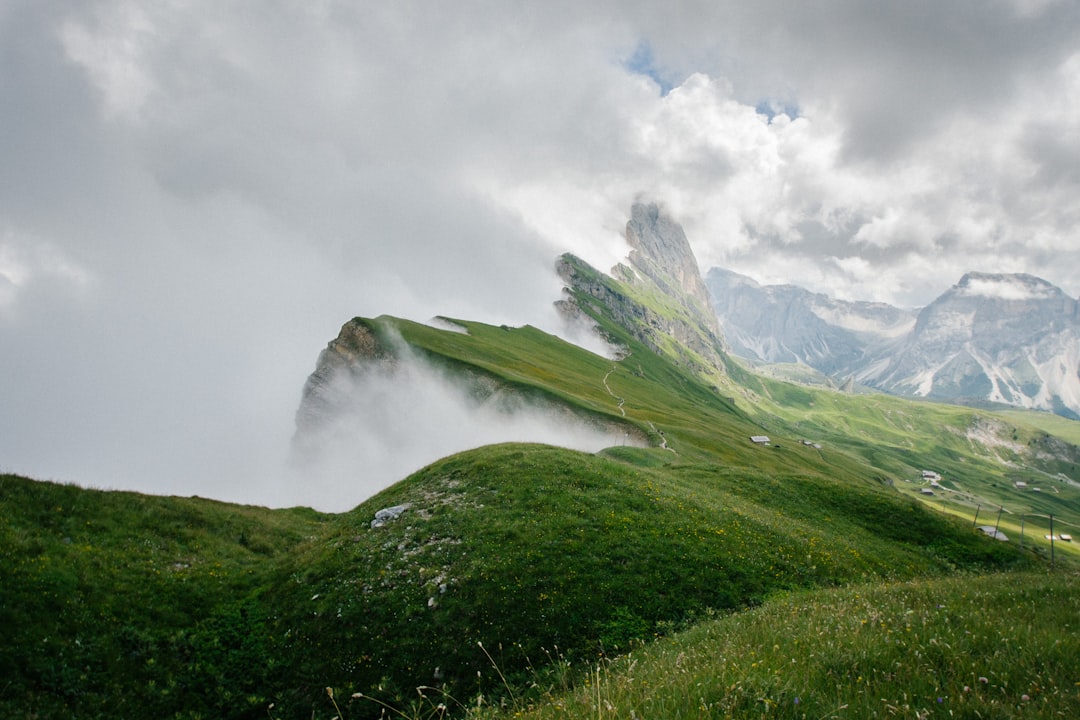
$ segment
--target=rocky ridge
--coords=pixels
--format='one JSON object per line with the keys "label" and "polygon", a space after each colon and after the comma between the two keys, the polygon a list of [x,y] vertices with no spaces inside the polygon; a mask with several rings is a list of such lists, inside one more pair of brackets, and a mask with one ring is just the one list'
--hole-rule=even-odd
{"label": "rocky ridge", "polygon": [[832,377],[837,384],[856,382],[889,393],[964,403],[993,403],[1055,412],[1070,417],[1080,417],[1080,304],[1059,288],[1039,278],[1021,274],[969,273],[927,307],[915,312],[877,303],[847,303],[794,286],[760,286],[750,278],[715,268],[707,276],[714,307],[735,354],[768,363],[801,363]]}
{"label": "rocky ridge", "polygon": [[722,380],[734,369],[715,314],[708,303],[708,292],[683,229],[657,204],[635,203],[626,227],[626,240],[631,249],[626,264],[617,264],[608,276],[573,255],[565,254],[557,261],[556,270],[567,286],[565,296],[555,304],[568,317],[580,320],[586,306],[597,308],[637,340],[656,352],[668,356],[679,365],[713,382]]}
{"label": "rocky ridge", "polygon": [[971,272],[920,312],[912,332],[890,354],[881,356],[856,373],[856,380],[891,392],[952,401],[978,400],[1049,411],[1080,418],[1080,303],[1049,282],[1030,275],[977,273]]}

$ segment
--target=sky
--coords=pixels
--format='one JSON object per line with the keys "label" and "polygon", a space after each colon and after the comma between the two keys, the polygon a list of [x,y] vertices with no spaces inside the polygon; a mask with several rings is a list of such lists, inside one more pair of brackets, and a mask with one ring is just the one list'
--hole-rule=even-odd
{"label": "sky", "polygon": [[[627,254],[623,231],[633,201],[659,201],[683,224],[702,269],[725,266],[765,284],[791,282],[841,298],[924,306],[970,271],[1030,273],[1080,295],[1080,4],[1072,0],[653,2],[461,2],[0,0],[0,470],[96,487],[210,497],[267,505],[308,504],[301,478],[285,470],[301,389],[322,348],[352,316],[454,317],[559,330],[551,305],[561,287],[552,269],[556,255],[570,250],[605,270]],[[345,486],[335,507],[362,495]]]}

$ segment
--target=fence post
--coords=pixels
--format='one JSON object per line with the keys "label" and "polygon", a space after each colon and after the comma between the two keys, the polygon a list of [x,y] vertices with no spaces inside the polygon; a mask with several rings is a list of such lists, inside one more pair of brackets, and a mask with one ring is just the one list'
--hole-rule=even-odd
{"label": "fence post", "polygon": [[980,503],[977,507],[976,512],[974,518],[972,527],[975,528],[977,524],[977,520],[979,512],[981,508],[981,504]]}
{"label": "fence post", "polygon": [[1053,516],[1051,513],[1049,517],[1050,521],[1050,532],[1051,554],[1051,569],[1053,570],[1055,567],[1054,542],[1053,520]]}
{"label": "fence post", "polygon": [[1000,518],[1003,511],[1003,507],[999,505],[999,511],[996,522],[995,527],[995,533],[994,538],[997,539],[997,536],[1000,525]]}

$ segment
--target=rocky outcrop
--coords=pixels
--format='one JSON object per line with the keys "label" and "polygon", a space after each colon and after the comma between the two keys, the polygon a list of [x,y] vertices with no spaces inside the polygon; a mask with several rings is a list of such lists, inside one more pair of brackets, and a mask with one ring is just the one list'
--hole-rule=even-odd
{"label": "rocky outcrop", "polygon": [[318,358],[315,369],[307,379],[303,388],[301,402],[296,414],[296,427],[301,434],[315,429],[330,419],[339,415],[346,399],[341,390],[342,383],[377,369],[391,371],[397,361],[391,343],[385,334],[374,321],[363,318],[354,318],[343,325],[337,337],[330,341]]}
{"label": "rocky outcrop", "polygon": [[[644,445],[646,436],[633,427],[600,413],[571,404],[552,392],[507,377],[478,364],[409,342],[402,334],[402,328],[417,324],[388,317],[353,319],[344,324],[339,333],[319,355],[316,366],[304,385],[292,443],[293,455],[298,464],[333,456],[348,455],[347,447],[357,443],[357,433],[364,431],[371,435],[400,424],[399,437],[391,439],[401,444],[419,421],[426,428],[437,427],[442,420],[466,426],[444,434],[452,439],[478,437],[527,441],[548,441],[564,431],[589,444],[607,438]],[[462,327],[442,322],[442,332],[462,332]],[[493,425],[501,429],[518,427],[503,438],[504,433],[489,430]]]}
{"label": "rocky outcrop", "polygon": [[635,203],[626,227],[626,239],[631,249],[626,264],[616,265],[608,276],[569,253],[557,260],[556,270],[566,284],[566,294],[555,306],[568,318],[580,321],[581,315],[603,315],[630,334],[634,339],[709,382],[723,381],[739,369],[731,363],[716,316],[709,304],[708,293],[684,230],[657,204]]}
{"label": "rocky outcrop", "polygon": [[631,217],[626,226],[626,239],[631,248],[628,258],[632,267],[651,280],[668,296],[678,300],[697,320],[719,338],[720,330],[716,316],[711,307],[710,296],[683,228],[656,204],[635,203],[631,209]]}
{"label": "rocky outcrop", "polygon": [[374,518],[370,523],[371,529],[383,527],[388,523],[396,519],[412,506],[410,502],[381,509],[375,513]]}
{"label": "rocky outcrop", "polygon": [[913,331],[896,351],[861,373],[858,380],[891,392],[959,402],[984,401],[1045,410],[1080,418],[1080,304],[1057,287],[1039,278],[1024,274],[968,273],[955,285],[920,312]]}
{"label": "rocky outcrop", "polygon": [[793,286],[760,286],[751,279],[725,270],[711,269],[706,279],[721,325],[733,351],[740,356],[772,363],[801,363],[835,378],[854,378],[858,383],[891,393],[965,403],[995,403],[1051,411],[1070,417],[1080,417],[1080,304],[1054,285],[1030,275],[970,273],[920,312],[909,311],[878,303],[848,303]]}

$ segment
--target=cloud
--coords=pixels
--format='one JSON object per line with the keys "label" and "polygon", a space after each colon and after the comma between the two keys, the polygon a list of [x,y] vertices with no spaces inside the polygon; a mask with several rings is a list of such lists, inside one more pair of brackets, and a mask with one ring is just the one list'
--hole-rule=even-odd
{"label": "cloud", "polygon": [[67,256],[63,251],[46,241],[36,238],[25,237],[20,233],[11,229],[0,231],[0,320],[14,321],[19,315],[19,303],[29,295],[47,292],[66,297],[70,303],[85,302],[95,283],[91,273]]}
{"label": "cloud", "polygon": [[623,431],[603,430],[554,406],[543,407],[502,391],[482,398],[476,387],[454,378],[416,358],[403,345],[392,368],[373,366],[359,376],[337,373],[330,381],[333,410],[322,415],[317,421],[300,426],[289,476],[274,498],[276,505],[302,504],[328,511],[344,511],[436,459],[474,447],[501,442],[538,442],[589,452],[616,445],[640,442]]}
{"label": "cloud", "polygon": [[0,11],[0,348],[0,468],[100,485],[265,501],[258,479],[281,471],[300,389],[320,350],[347,317],[388,313],[422,320],[437,314],[560,330],[551,306],[561,288],[552,268],[556,255],[571,250],[605,270],[624,256],[628,206],[642,193],[665,203],[684,225],[703,269],[719,264],[769,283],[797,281],[841,297],[924,305],[969,270],[1032,273],[1077,294],[1080,130],[1080,9],[1071,2],[1004,0],[982,3],[868,5],[860,0],[659,3],[642,0],[618,7],[560,2],[509,9],[483,3],[366,5],[270,0],[253,13],[242,3],[11,0]]}
{"label": "cloud", "polygon": [[981,296],[1010,301],[1021,301],[1037,299],[1049,299],[1055,296],[1051,288],[1015,277],[1006,276],[989,278],[979,277],[971,277],[962,285],[958,286],[958,295],[965,296]]}

